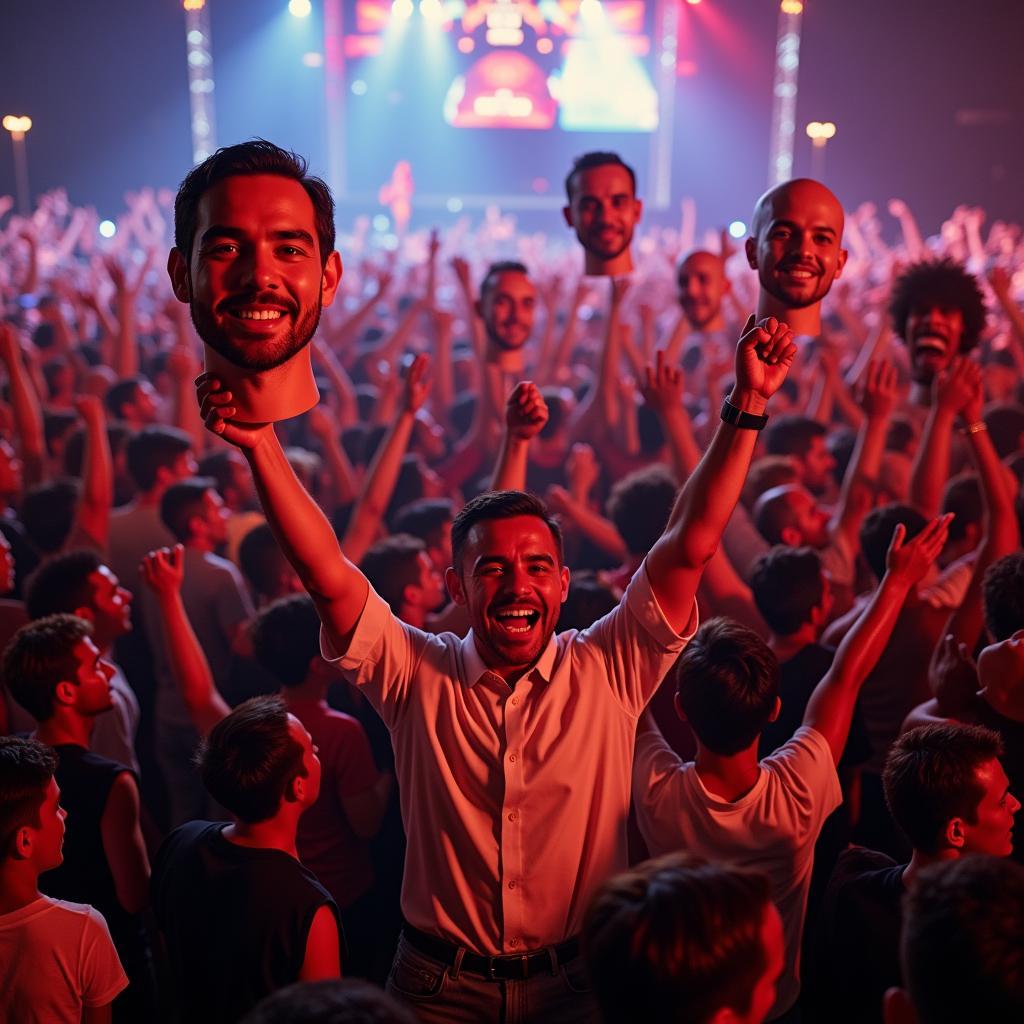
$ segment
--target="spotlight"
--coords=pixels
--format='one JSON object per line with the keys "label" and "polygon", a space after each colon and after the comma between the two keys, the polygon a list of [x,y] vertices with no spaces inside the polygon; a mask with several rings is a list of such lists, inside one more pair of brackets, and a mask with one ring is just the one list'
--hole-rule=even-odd
{"label": "spotlight", "polygon": [[412,0],[395,0],[392,4],[392,17],[398,21],[403,21],[407,20],[412,16],[414,9]]}
{"label": "spotlight", "polygon": [[364,80],[356,79],[351,83],[351,90],[354,95],[359,96],[364,96],[367,92],[367,84]]}
{"label": "spotlight", "polygon": [[447,16],[440,0],[420,0],[419,9],[421,14],[426,21],[436,24],[441,24],[445,21]]}
{"label": "spotlight", "polygon": [[600,0],[581,0],[579,7],[579,12],[582,18],[587,19],[591,19],[600,16],[603,10]]}
{"label": "spotlight", "polygon": [[687,3],[692,6],[696,6],[700,4],[702,0],[687,0]]}
{"label": "spotlight", "polygon": [[461,36],[457,43],[457,47],[460,52],[464,54],[470,53],[474,50],[475,44],[471,36]]}
{"label": "spotlight", "polygon": [[463,201],[457,197],[452,197],[447,200],[446,205],[447,210],[452,213],[458,213],[462,211],[463,207]]}
{"label": "spotlight", "polygon": [[306,18],[311,14],[312,6],[310,0],[289,0],[288,9],[292,16],[299,18]]}
{"label": "spotlight", "polygon": [[542,37],[537,40],[536,47],[538,52],[542,54],[550,54],[553,49],[553,43],[551,39],[547,37]]}
{"label": "spotlight", "polygon": [[739,220],[735,220],[729,224],[728,229],[730,236],[737,239],[742,238],[746,233],[747,229],[745,223]]}
{"label": "spotlight", "polygon": [[374,230],[380,233],[387,231],[390,226],[390,220],[386,215],[378,214],[373,217],[372,224]]}
{"label": "spotlight", "polygon": [[112,238],[116,233],[116,226],[114,222],[110,220],[102,220],[98,226],[98,229],[101,236],[105,238]]}
{"label": "spotlight", "polygon": [[803,4],[802,0],[781,0],[780,8],[783,13],[793,15],[801,14],[803,10]]}

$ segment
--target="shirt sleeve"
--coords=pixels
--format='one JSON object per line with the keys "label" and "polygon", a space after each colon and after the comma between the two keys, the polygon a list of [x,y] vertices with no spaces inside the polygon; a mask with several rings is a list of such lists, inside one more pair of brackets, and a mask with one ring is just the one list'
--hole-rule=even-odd
{"label": "shirt sleeve", "polygon": [[574,642],[574,655],[581,660],[581,670],[587,671],[586,661],[592,658],[601,662],[599,674],[607,679],[619,702],[632,716],[638,716],[654,694],[665,675],[698,627],[699,618],[696,600],[685,635],[677,634],[665,618],[650,584],[645,561],[634,575],[619,605],[588,629],[579,634]]}
{"label": "shirt sleeve", "polygon": [[[350,682],[359,687],[389,728],[393,727],[400,707],[415,689],[413,685],[419,663],[429,645],[436,645],[438,658],[447,650],[442,640],[406,624],[394,616],[386,602],[368,585],[367,598],[346,651],[339,654],[322,625],[320,633],[321,653],[325,660],[336,663]],[[457,675],[453,663],[441,669],[449,678]],[[417,684],[425,685],[422,677]]]}
{"label": "shirt sleeve", "polygon": [[79,963],[80,976],[79,983],[83,1005],[90,1007],[105,1006],[128,986],[128,979],[122,967],[110,936],[105,920],[101,914],[89,906],[82,935]]}
{"label": "shirt sleeve", "polygon": [[779,798],[785,801],[789,827],[797,837],[816,836],[826,819],[842,802],[841,786],[829,745],[824,736],[811,727],[803,726],[794,734],[793,738],[760,763],[779,781]]}
{"label": "shirt sleeve", "polygon": [[659,730],[645,718],[641,720],[637,733],[634,755],[632,786],[633,804],[639,829],[651,856],[658,856],[675,848],[679,844],[661,840],[664,827],[671,831],[679,809],[678,790],[683,781],[681,758],[668,744]]}

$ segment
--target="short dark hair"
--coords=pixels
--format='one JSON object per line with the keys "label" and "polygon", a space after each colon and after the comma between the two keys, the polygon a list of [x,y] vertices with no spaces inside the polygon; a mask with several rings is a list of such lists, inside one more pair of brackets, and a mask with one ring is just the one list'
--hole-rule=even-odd
{"label": "short dark hair", "polygon": [[15,832],[26,824],[38,829],[40,823],[40,810],[58,763],[57,755],[51,748],[34,739],[0,735],[0,862],[10,856],[10,846]]}
{"label": "short dark hair", "polygon": [[333,980],[294,983],[276,991],[264,998],[241,1020],[240,1024],[337,1024],[416,1024],[417,1018],[411,1010],[396,1001],[377,986],[362,980],[346,978]]}
{"label": "short dark hair", "polygon": [[961,1024],[965,1021],[1007,1022],[1024,1018],[1024,867],[1012,860],[978,855],[925,867],[904,898],[903,930],[901,955],[904,980],[920,1024]]}
{"label": "short dark hair", "polygon": [[235,449],[228,448],[213,451],[206,454],[198,461],[198,476],[212,478],[219,494],[224,498],[228,489],[233,486],[232,475],[232,468],[236,459],[240,457]]}
{"label": "short dark hair", "polygon": [[1024,431],[1024,407],[1015,403],[1005,402],[991,405],[984,410],[983,418],[995,448],[1000,458],[1004,459],[1019,451],[1021,435]]}
{"label": "short dark hair", "polygon": [[730,1007],[742,1014],[749,1009],[753,992],[768,963],[761,935],[771,896],[768,877],[747,868],[706,861],[687,853],[676,853],[642,864],[607,881],[593,897],[584,920],[582,938],[589,971],[604,1020],[609,1024],[632,1021],[648,1024],[703,1024],[721,1007]]}
{"label": "short dark hair", "polygon": [[308,594],[294,594],[274,601],[257,614],[250,628],[256,660],[265,669],[284,687],[293,687],[302,683],[306,678],[311,660],[321,654],[319,641],[321,621],[312,600]]}
{"label": "short dark hair", "polygon": [[573,198],[572,193],[573,178],[580,172],[600,166],[612,165],[623,167],[630,177],[634,198],[636,194],[636,176],[633,168],[624,161],[618,153],[607,151],[590,151],[575,158],[571,169],[565,178],[565,188],[567,199],[571,203]]}
{"label": "short dark hair", "polygon": [[126,462],[129,473],[140,491],[148,492],[156,485],[159,468],[171,469],[176,461],[193,449],[192,439],[184,431],[171,427],[152,425],[143,428],[128,441],[126,448]]}
{"label": "short dark hair", "polygon": [[281,698],[274,696],[259,696],[245,701],[217,724],[200,744],[196,759],[205,789],[224,807],[242,822],[253,823],[264,821],[276,815],[290,781],[302,772],[303,749],[289,734],[287,707]]}
{"label": "short dark hair", "polygon": [[777,487],[800,482],[800,471],[790,455],[766,455],[755,460],[751,465],[741,495],[741,500],[747,508],[752,509],[762,494]]}
{"label": "short dark hair", "polygon": [[94,549],[81,548],[60,554],[42,563],[25,582],[25,604],[28,615],[33,620],[57,613],[72,613],[75,609],[89,604],[92,594],[89,577],[105,563]]}
{"label": "short dark hair", "polygon": [[479,293],[481,299],[496,286],[497,278],[503,273],[516,273],[529,277],[529,271],[526,265],[521,262],[512,260],[503,260],[490,264],[481,282]]}
{"label": "short dark hair", "polygon": [[634,471],[615,483],[608,498],[606,512],[632,555],[647,555],[664,531],[675,501],[678,485],[672,473],[663,465],[655,464]]}
{"label": "short dark hair", "polygon": [[129,377],[121,378],[110,387],[105,396],[104,400],[108,413],[116,419],[122,419],[125,405],[134,402],[140,385],[146,378],[140,375]]}
{"label": "short dark hair", "polygon": [[469,501],[457,514],[453,520],[452,533],[453,564],[457,572],[461,573],[462,557],[470,532],[477,523],[488,520],[504,519],[522,516],[533,516],[542,520],[550,531],[555,542],[560,565],[563,561],[563,539],[560,525],[550,513],[542,500],[535,496],[522,491],[507,490],[486,492]]}
{"label": "short dark hair", "polygon": [[769,722],[779,691],[779,663],[775,655],[757,633],[729,618],[717,617],[702,624],[677,661],[675,671],[680,705],[693,731],[704,747],[719,755],[730,756],[750,746]]}
{"label": "short dark hair", "polygon": [[422,540],[428,546],[440,544],[444,525],[452,521],[455,513],[453,502],[447,498],[421,498],[402,507],[396,514],[393,521],[394,532],[409,534]]}
{"label": "short dark hair", "polygon": [[20,519],[30,540],[42,554],[52,554],[63,546],[71,532],[81,493],[81,483],[66,476],[30,489],[24,496],[20,512]]}
{"label": "short dark hair", "polygon": [[981,524],[984,509],[981,486],[977,474],[973,472],[964,472],[948,480],[943,493],[941,505],[941,513],[954,513],[954,518],[949,525],[949,540],[955,542],[964,539],[968,526]]}
{"label": "short dark hair", "polygon": [[288,563],[268,523],[260,523],[246,533],[240,543],[238,551],[238,563],[243,574],[257,594],[266,596],[274,594],[282,571]]}
{"label": "short dark hair", "polygon": [[750,582],[753,598],[760,613],[773,632],[781,636],[787,636],[795,633],[810,620],[812,610],[821,604],[825,592],[821,559],[817,552],[808,547],[793,548],[778,544],[756,560]]}
{"label": "short dark hair", "polygon": [[905,341],[907,322],[915,309],[926,309],[933,306],[958,309],[962,314],[964,326],[959,352],[965,353],[977,344],[985,323],[985,309],[983,297],[975,277],[950,258],[935,261],[927,260],[910,265],[894,282],[889,307],[893,328],[896,334]]}
{"label": "short dark hair", "polygon": [[190,261],[197,224],[199,202],[209,189],[222,180],[238,176],[273,175],[297,181],[305,190],[313,205],[322,265],[335,247],[334,200],[326,183],[319,178],[307,174],[308,161],[293,152],[283,149],[264,139],[256,138],[243,143],[221,148],[201,163],[191,169],[181,183],[174,203],[174,245],[186,259]]}
{"label": "short dark hair", "polygon": [[202,514],[203,497],[207,492],[216,490],[216,480],[211,477],[193,477],[171,484],[163,494],[160,505],[160,516],[163,523],[178,541],[185,542],[191,538],[190,522],[196,516]]}
{"label": "short dark hair", "polygon": [[865,518],[860,528],[859,535],[860,546],[870,570],[880,582],[886,571],[886,557],[896,526],[901,524],[906,528],[905,542],[912,540],[928,523],[923,514],[909,505],[893,503],[873,509]]}
{"label": "short dark hair", "polygon": [[787,455],[803,457],[809,452],[814,438],[826,436],[828,432],[825,425],[807,416],[800,414],[790,414],[774,418],[765,431],[765,450],[768,455]]}
{"label": "short dark hair", "polygon": [[926,854],[936,854],[941,848],[946,825],[955,816],[972,823],[976,821],[977,808],[986,791],[976,777],[977,771],[985,763],[1002,756],[1002,744],[999,735],[981,726],[942,723],[921,726],[901,735],[888,752],[882,778],[886,801],[893,818],[914,849]]}
{"label": "short dark hair", "polygon": [[40,722],[46,722],[54,713],[55,690],[58,683],[76,678],[79,664],[72,651],[78,642],[92,635],[92,625],[88,622],[71,614],[54,614],[24,625],[12,637],[3,654],[1,675],[5,685],[18,704]]}
{"label": "short dark hair", "polygon": [[424,541],[408,534],[394,534],[376,543],[368,549],[360,563],[359,567],[374,589],[388,604],[396,614],[402,603],[405,587],[416,583],[419,579],[419,555],[427,550]]}
{"label": "short dark hair", "polygon": [[983,601],[985,625],[993,641],[998,642],[1007,639],[1024,626],[1024,552],[1017,551],[1000,558],[987,569],[983,578]]}
{"label": "short dark hair", "polygon": [[795,524],[790,501],[790,496],[803,487],[799,484],[783,484],[764,491],[755,501],[752,512],[755,527],[764,538],[772,545],[781,544],[783,530]]}

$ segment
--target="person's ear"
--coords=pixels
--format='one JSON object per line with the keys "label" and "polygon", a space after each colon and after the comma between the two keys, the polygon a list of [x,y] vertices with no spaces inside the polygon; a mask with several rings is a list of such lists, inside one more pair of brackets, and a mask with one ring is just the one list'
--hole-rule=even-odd
{"label": "person's ear", "polygon": [[963,851],[966,841],[964,822],[962,818],[958,817],[954,817],[947,822],[944,831],[944,840],[949,848]]}
{"label": "person's ear", "polygon": [[445,571],[445,582],[449,595],[454,603],[461,606],[466,606],[468,602],[464,589],[462,579],[453,567],[448,567]]}
{"label": "person's ear", "polygon": [[883,998],[883,1016],[884,1024],[918,1024],[918,1017],[908,994],[903,988],[893,987],[887,990]]}
{"label": "person's ear", "polygon": [[643,209],[643,201],[640,199],[634,199],[635,207],[635,221],[639,222],[642,217]]}
{"label": "person's ear", "polygon": [[322,305],[326,307],[332,304],[343,275],[343,266],[340,254],[335,250],[328,257],[322,272],[321,291]]}
{"label": "person's ear", "polygon": [[422,590],[417,584],[407,584],[402,591],[402,600],[405,605],[417,606],[420,602],[422,594]]}
{"label": "person's ear", "polygon": [[30,860],[34,846],[34,830],[27,825],[23,825],[15,832],[10,845],[10,855],[17,860]]}
{"label": "person's ear", "polygon": [[802,536],[799,530],[794,527],[786,526],[779,531],[780,542],[789,547],[797,547],[801,546],[802,540]]}
{"label": "person's ear", "polygon": [[752,237],[746,240],[744,247],[748,263],[751,269],[757,269],[757,245],[756,240]]}
{"label": "person's ear", "polygon": [[74,705],[77,697],[77,685],[73,682],[69,680],[61,680],[56,685],[54,689],[54,702],[66,707],[70,707]]}
{"label": "person's ear", "polygon": [[676,690],[673,695],[673,706],[676,714],[680,721],[687,722],[687,717],[682,706],[678,690]]}
{"label": "person's ear", "polygon": [[824,599],[822,602],[813,606],[810,611],[810,615],[809,622],[816,630],[824,624],[825,614]]}
{"label": "person's ear", "polygon": [[560,570],[561,595],[559,603],[565,603],[569,594],[570,582],[570,569],[566,566],[562,566]]}
{"label": "person's ear", "polygon": [[563,217],[567,226],[574,228],[574,224],[571,206],[567,205],[562,208]]}
{"label": "person's ear", "polygon": [[848,257],[848,251],[840,248],[837,260],[837,268],[833,278],[837,279],[840,278]]}
{"label": "person's ear", "polygon": [[769,717],[769,722],[776,722],[781,712],[782,702],[780,696],[776,696],[772,711]]}
{"label": "person's ear", "polygon": [[168,256],[167,269],[175,297],[182,303],[189,303],[191,299],[191,290],[188,269],[188,263],[183,253],[176,247],[171,249]]}
{"label": "person's ear", "polygon": [[94,611],[91,607],[83,605],[75,608],[72,613],[75,616],[91,623],[95,625],[95,615]]}

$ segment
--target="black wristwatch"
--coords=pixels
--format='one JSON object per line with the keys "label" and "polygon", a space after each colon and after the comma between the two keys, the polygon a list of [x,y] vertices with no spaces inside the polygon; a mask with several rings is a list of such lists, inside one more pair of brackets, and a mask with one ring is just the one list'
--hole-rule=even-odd
{"label": "black wristwatch", "polygon": [[720,415],[723,421],[739,428],[759,431],[763,429],[768,421],[768,414],[757,415],[745,412],[735,406],[726,398],[723,403]]}

